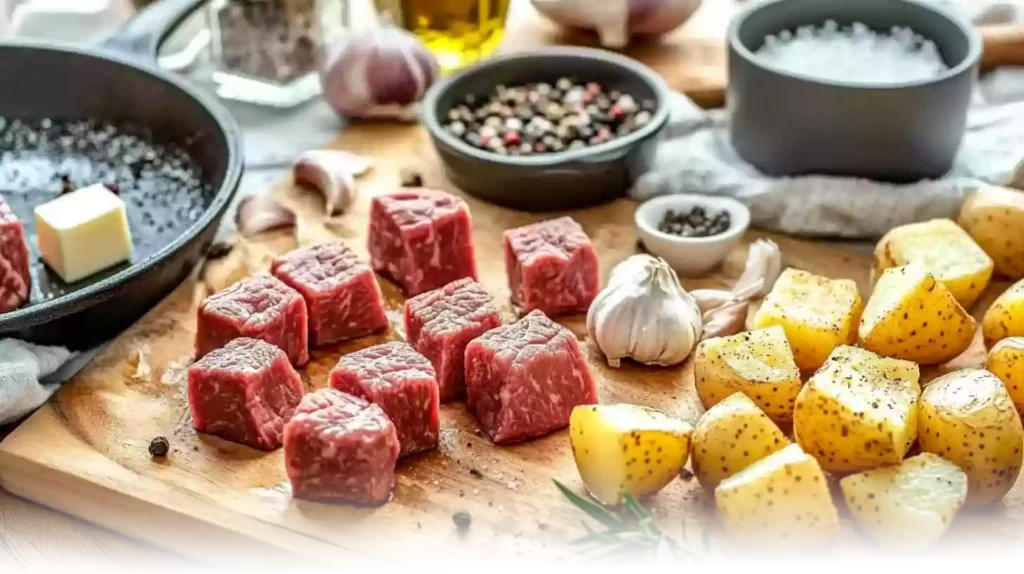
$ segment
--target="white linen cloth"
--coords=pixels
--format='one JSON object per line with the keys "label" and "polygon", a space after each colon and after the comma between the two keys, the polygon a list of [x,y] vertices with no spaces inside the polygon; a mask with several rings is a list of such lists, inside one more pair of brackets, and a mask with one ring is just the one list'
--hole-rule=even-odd
{"label": "white linen cloth", "polygon": [[0,343],[0,425],[13,422],[32,411],[49,398],[59,385],[55,382],[48,382],[47,378],[51,376],[67,363],[73,354],[66,349],[59,347],[45,347],[10,339],[2,339]]}

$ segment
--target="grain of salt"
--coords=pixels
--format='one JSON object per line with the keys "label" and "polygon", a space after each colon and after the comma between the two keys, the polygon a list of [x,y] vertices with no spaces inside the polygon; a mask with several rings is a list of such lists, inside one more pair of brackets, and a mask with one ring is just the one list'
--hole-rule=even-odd
{"label": "grain of salt", "polygon": [[785,30],[775,35],[768,35],[755,54],[763,63],[790,72],[827,80],[873,85],[912,82],[934,78],[948,69],[934,42],[925,38],[908,27],[893,27],[886,33],[877,32],[858,22],[844,28],[831,19],[822,25],[798,27],[795,31]]}

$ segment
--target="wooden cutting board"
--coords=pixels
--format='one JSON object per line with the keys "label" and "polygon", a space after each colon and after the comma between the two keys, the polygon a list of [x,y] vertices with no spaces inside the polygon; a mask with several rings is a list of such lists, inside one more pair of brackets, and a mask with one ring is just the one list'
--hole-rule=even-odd
{"label": "wooden cutting board", "polygon": [[[582,534],[581,513],[563,499],[552,484],[553,478],[580,489],[565,431],[517,446],[496,448],[478,433],[473,418],[460,403],[443,405],[440,448],[401,462],[393,501],[380,508],[366,509],[310,503],[291,499],[280,452],[262,453],[193,432],[185,395],[185,374],[192,357],[196,305],[202,298],[267,265],[271,257],[300,245],[339,237],[364,255],[369,196],[396,190],[403,166],[420,170],[427,184],[454,191],[439,168],[430,142],[420,127],[372,125],[347,130],[335,145],[375,157],[378,165],[362,181],[361,197],[349,214],[325,219],[319,197],[283,181],[273,192],[301,215],[298,232],[275,232],[250,241],[240,239],[228,257],[210,263],[116,341],[88,367],[0,445],[0,484],[15,494],[149,542],[215,560],[229,541],[265,549],[283,549],[329,560],[375,557],[413,564],[443,552],[447,564],[456,559],[505,556],[570,559],[575,551],[566,543]],[[630,402],[661,408],[694,422],[703,411],[693,389],[691,365],[675,368],[607,367],[593,344],[584,341],[584,349],[597,378],[601,403]],[[481,279],[509,319],[513,318],[502,260],[501,231],[538,220],[543,216],[514,212],[470,198]],[[624,200],[574,213],[596,245],[604,278],[615,264],[637,250],[633,224],[634,202]],[[695,540],[707,528],[714,552],[725,551],[708,512],[708,498],[694,480],[677,480],[651,501],[667,532],[677,536],[684,521]],[[1024,491],[1020,487],[993,514],[962,516],[946,549],[998,547],[1020,530]],[[777,237],[787,264],[829,276],[853,278],[866,295],[870,263],[867,258],[813,243]],[[341,354],[399,337],[401,294],[381,280],[394,329],[383,335],[316,352],[301,376],[309,389],[321,387]],[[741,270],[746,251],[741,246],[715,274],[688,286],[728,286]],[[167,461],[151,461],[146,447],[155,436],[169,436],[172,449]],[[472,527],[459,534],[451,516],[460,510],[472,514]],[[984,359],[980,341],[956,365],[978,365]],[[583,337],[581,316],[562,321]],[[859,548],[854,535],[842,548]],[[987,300],[1006,286],[991,287]]]}
{"label": "wooden cutting board", "polygon": [[[635,42],[625,49],[624,53],[646,64],[659,73],[672,88],[686,94],[698,104],[707,108],[724,106],[727,77],[726,34],[731,18],[752,3],[748,0],[705,0],[693,17],[677,30],[660,39]],[[595,47],[600,46],[596,34],[575,30],[568,30],[554,24],[535,9],[529,0],[512,0],[502,46],[503,51],[524,51],[543,46],[566,44]],[[1008,65],[1024,65],[1024,26],[989,26],[981,29],[985,45],[982,65],[985,70]]]}

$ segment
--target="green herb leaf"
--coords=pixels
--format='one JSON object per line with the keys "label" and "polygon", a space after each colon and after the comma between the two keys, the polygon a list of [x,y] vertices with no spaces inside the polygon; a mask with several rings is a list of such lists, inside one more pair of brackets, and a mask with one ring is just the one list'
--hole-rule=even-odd
{"label": "green herb leaf", "polygon": [[616,557],[628,558],[632,552],[634,546],[632,542],[617,542],[617,543],[598,546],[579,558],[571,568],[586,568],[595,562],[607,560]]}
{"label": "green herb leaf", "polygon": [[669,544],[669,537],[664,534],[657,539],[657,545],[654,546],[654,564],[650,566],[657,568],[674,568],[677,566],[676,561],[676,556]]}
{"label": "green herb leaf", "polygon": [[589,501],[578,495],[562,484],[558,480],[554,480],[555,485],[570,501],[584,512],[599,522],[610,528],[621,530],[625,529],[626,525],[615,515],[610,512],[602,506]]}

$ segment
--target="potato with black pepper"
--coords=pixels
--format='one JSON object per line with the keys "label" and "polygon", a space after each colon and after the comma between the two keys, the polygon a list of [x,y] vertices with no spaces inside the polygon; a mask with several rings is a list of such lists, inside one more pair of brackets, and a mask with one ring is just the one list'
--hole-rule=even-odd
{"label": "potato with black pepper", "polygon": [[856,331],[863,307],[863,301],[853,280],[831,279],[800,270],[789,268],[782,273],[754,316],[753,328],[760,329],[777,325],[783,327],[798,366],[804,371],[813,371],[823,364],[832,350],[841,345],[855,343],[857,335]]}
{"label": "potato with black pepper", "polygon": [[954,464],[934,454],[924,453],[907,459],[898,465],[871,470],[845,477],[840,482],[840,487],[851,515],[862,530],[882,546],[894,550],[921,550],[932,546],[948,529],[967,497],[968,483],[966,474]]}
{"label": "potato with black pepper", "polygon": [[710,408],[698,421],[694,428],[692,447],[692,465],[694,474],[703,488],[710,493],[721,481],[792,443],[773,421],[745,394],[737,392]]}
{"label": "potato with black pepper", "polygon": [[999,341],[990,350],[987,357],[985,368],[999,378],[1004,384],[1019,414],[1024,413],[1024,337],[1011,337]]}
{"label": "potato with black pepper", "polygon": [[995,300],[983,316],[982,323],[982,331],[986,345],[990,347],[1000,340],[1010,337],[1024,336],[1024,279],[1011,286]]}
{"label": "potato with black pepper", "polygon": [[694,358],[695,387],[705,408],[711,408],[736,392],[742,392],[775,421],[784,422],[791,421],[795,399],[802,386],[801,374],[783,328],[779,325],[724,337],[718,337],[704,340],[698,346]]}
{"label": "potato with black pepper", "polygon": [[1015,280],[1024,278],[1024,259],[1021,255],[1024,251],[1024,192],[999,186],[983,186],[971,193],[962,205],[957,222],[988,255],[993,261],[997,273]]}
{"label": "potato with black pepper", "polygon": [[922,451],[939,455],[960,467],[968,476],[967,506],[983,506],[998,502],[1010,491],[1020,473],[1024,435],[1021,420],[1004,385],[994,374],[980,369],[962,369],[937,378],[926,387],[920,399],[918,423],[918,442]]}
{"label": "potato with black pepper", "polygon": [[811,377],[797,398],[794,421],[794,432],[798,442],[806,452],[816,457],[823,468],[830,472],[855,472],[901,462],[914,442],[917,432],[917,403],[920,393],[918,365],[908,361],[880,357],[866,350],[850,346],[836,348],[824,366]]}
{"label": "potato with black pepper", "polygon": [[662,489],[679,475],[689,458],[692,430],[691,424],[651,408],[628,404],[607,405],[583,405],[575,407],[570,416],[570,442],[578,470],[589,493],[600,502],[607,505],[618,505],[626,492],[638,497],[649,495]]}
{"label": "potato with black pepper", "polygon": [[794,443],[749,466],[742,471],[722,481],[715,490],[716,507],[726,530],[735,540],[746,545],[775,547],[788,544],[803,546],[826,542],[837,532],[839,524],[837,511],[830,494],[826,479],[817,461]]}
{"label": "potato with black pepper", "polygon": [[990,281],[994,265],[992,260],[970,235],[950,219],[934,219],[929,221],[901,226],[891,230],[877,243],[875,251],[877,272],[914,263],[921,263],[933,277],[947,288],[963,307],[968,308],[974,303]]}
{"label": "potato with black pepper", "polygon": [[887,269],[878,280],[865,308],[859,328],[859,345],[880,355],[912,361],[922,365],[930,365],[944,363],[960,355],[971,345],[976,331],[976,322],[945,287],[932,276],[921,263],[913,263],[905,266]]}

